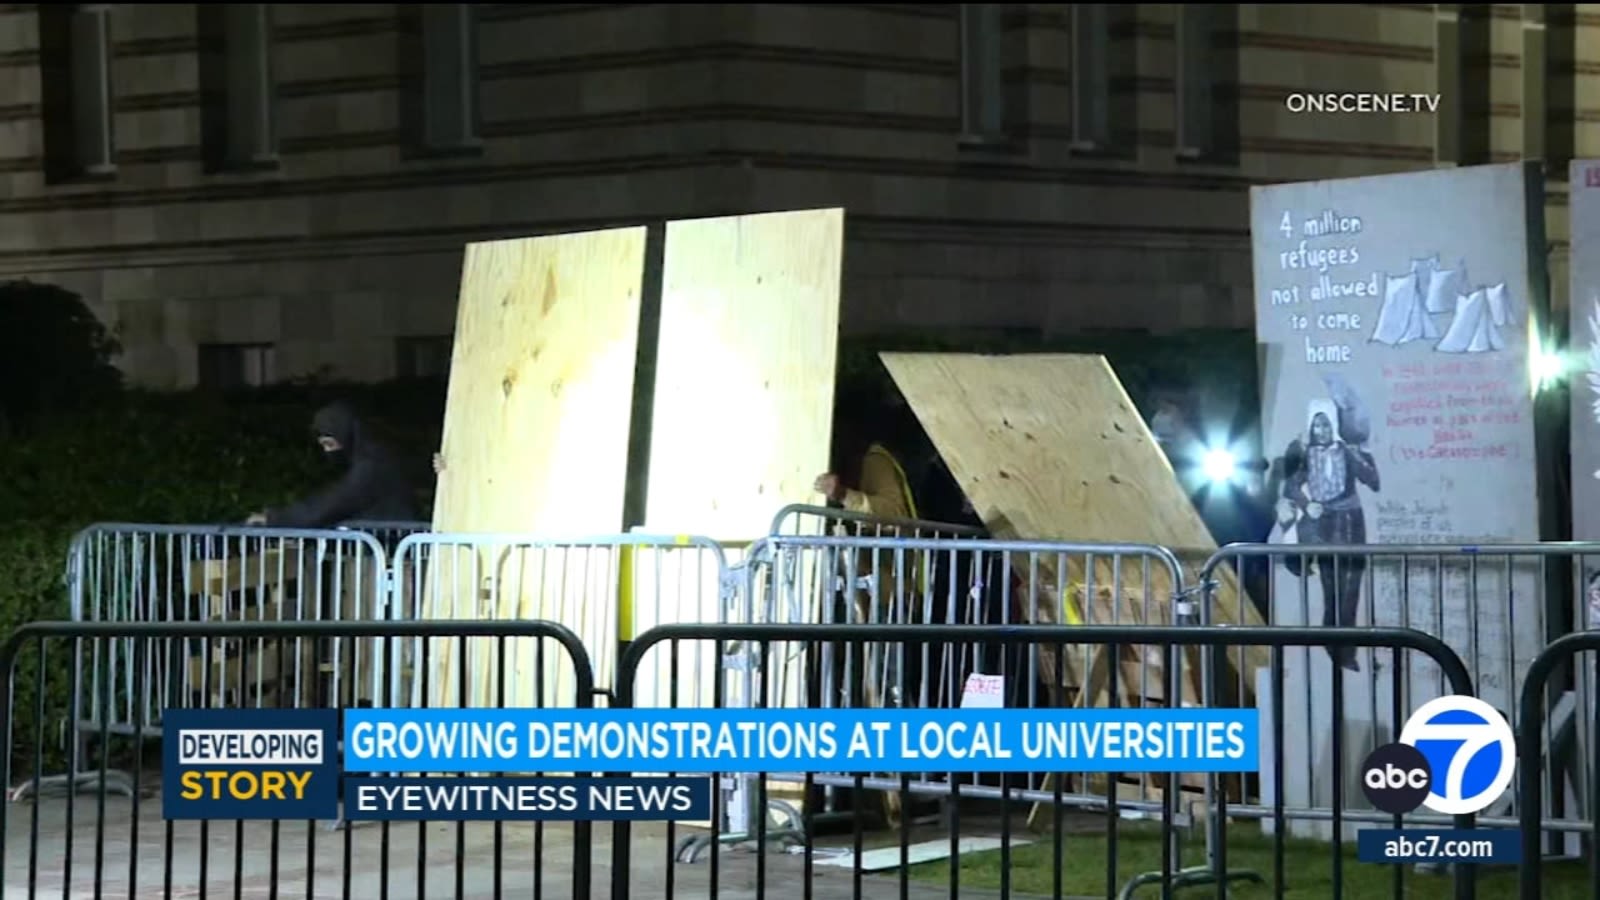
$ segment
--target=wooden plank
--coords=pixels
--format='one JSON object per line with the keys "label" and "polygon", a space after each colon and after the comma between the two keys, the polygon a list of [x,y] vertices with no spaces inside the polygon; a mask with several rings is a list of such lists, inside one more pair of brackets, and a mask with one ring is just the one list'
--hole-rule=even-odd
{"label": "wooden plank", "polygon": [[[1215,542],[1104,357],[1093,355],[1041,355],[999,356],[883,353],[887,368],[978,513],[996,537],[1005,538],[1215,548]],[[1227,579],[1216,597],[1216,620],[1261,625],[1259,613],[1240,593],[1225,566],[1218,576]],[[1139,584],[1165,612],[1156,621],[1170,622],[1171,579],[1161,566],[1152,566],[1150,585]],[[1264,649],[1232,653],[1235,664],[1252,670],[1267,663]],[[1116,579],[1109,559],[1094,572],[1094,584],[1110,584]],[[1085,572],[1054,573],[1053,583],[1084,581]],[[1083,569],[1082,557],[1069,559],[1069,569]],[[1134,573],[1141,566],[1123,566],[1124,581]]]}
{"label": "wooden plank", "polygon": [[[187,565],[185,583],[191,592],[204,595],[212,600],[211,614],[218,617],[222,615],[221,605],[228,595],[236,592],[269,589],[296,582],[308,574],[315,564],[311,554],[304,553],[300,541],[291,539],[272,543],[260,552],[247,555],[189,561]],[[311,610],[301,615],[310,619],[320,615],[321,611]]]}
{"label": "wooden plank", "polygon": [[446,469],[439,478],[433,522],[435,532],[614,533],[620,529],[644,255],[645,228],[623,229],[471,244],[466,248],[442,443]]}
{"label": "wooden plank", "polygon": [[[433,523],[434,531],[577,535],[621,531],[647,229],[638,227],[472,244],[465,251],[442,450],[447,465],[439,480]],[[476,565],[433,566],[426,576],[428,593],[452,592],[459,599],[448,606],[456,617],[488,619],[509,614],[538,618],[548,604],[542,578],[520,579],[516,598],[490,588],[507,568],[521,572],[519,553],[490,552]],[[454,642],[439,641],[433,649],[433,703],[460,703]],[[468,655],[473,662],[471,705],[492,705],[494,642],[476,640]],[[532,659],[535,649],[508,647],[508,657]],[[516,691],[534,680],[523,672]],[[554,675],[557,654],[545,654]],[[506,697],[513,706],[526,697]],[[478,608],[492,602],[501,609]]]}
{"label": "wooden plank", "polygon": [[689,533],[725,540],[751,539],[767,533],[773,514],[786,504],[814,502],[813,480],[828,467],[837,348],[844,211],[825,209],[672,222],[667,228],[646,509],[646,529],[670,533]]}

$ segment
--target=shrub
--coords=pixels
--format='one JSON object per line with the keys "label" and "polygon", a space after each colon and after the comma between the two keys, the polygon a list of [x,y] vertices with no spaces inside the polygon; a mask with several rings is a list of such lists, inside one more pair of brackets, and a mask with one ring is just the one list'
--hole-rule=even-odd
{"label": "shrub", "polygon": [[120,349],[114,337],[75,294],[55,286],[22,281],[0,283],[0,436],[22,433],[40,416],[64,410],[92,407],[115,395],[123,380],[112,362]]}

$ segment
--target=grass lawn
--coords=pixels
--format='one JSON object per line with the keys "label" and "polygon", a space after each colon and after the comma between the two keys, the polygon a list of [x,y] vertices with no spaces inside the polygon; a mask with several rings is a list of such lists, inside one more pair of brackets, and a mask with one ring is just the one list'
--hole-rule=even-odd
{"label": "grass lawn", "polygon": [[[1100,834],[1066,834],[1061,847],[1061,890],[1064,895],[1086,897],[1115,896],[1134,875],[1161,870],[1161,844],[1157,831],[1140,823],[1124,823],[1118,833],[1116,883],[1107,885],[1107,840]],[[1448,874],[1422,874],[1411,868],[1357,862],[1354,843],[1347,845],[1342,871],[1343,899],[1362,900],[1401,897],[1413,900],[1451,900],[1455,880]],[[1293,900],[1329,900],[1334,897],[1332,849],[1325,843],[1289,840],[1284,843],[1284,897]],[[1250,869],[1260,874],[1266,884],[1234,883],[1230,896],[1239,900],[1274,897],[1274,843],[1253,830],[1251,834],[1229,836],[1227,865],[1230,870]],[[1051,840],[1041,836],[1039,843],[1011,848],[1011,891],[1048,897],[1055,892],[1055,849]],[[1590,900],[1586,865],[1562,862],[1546,864],[1542,900]],[[996,889],[1000,886],[1001,854],[996,851],[964,855],[960,861],[960,884],[966,887]],[[1479,870],[1477,896],[1486,900],[1515,897],[1517,872],[1511,867]],[[914,867],[910,876],[916,880],[948,884],[949,860]],[[1182,850],[1182,865],[1193,866],[1204,862],[1204,840],[1198,836]],[[1215,887],[1206,885],[1178,892],[1180,896],[1215,896]],[[1138,897],[1160,897],[1160,885],[1153,883],[1134,895]],[[1394,887],[1397,867],[1404,879],[1400,893]]]}

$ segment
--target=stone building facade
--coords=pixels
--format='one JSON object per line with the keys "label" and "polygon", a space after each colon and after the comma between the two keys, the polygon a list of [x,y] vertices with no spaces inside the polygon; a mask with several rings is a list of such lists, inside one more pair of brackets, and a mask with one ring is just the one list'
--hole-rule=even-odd
{"label": "stone building facade", "polygon": [[[1536,157],[1563,179],[1567,159],[1600,151],[1600,12],[1586,5],[663,5],[53,5],[0,5],[0,275],[57,283],[79,293],[122,333],[127,373],[150,387],[270,381],[324,370],[362,380],[434,372],[447,361],[462,245],[470,241],[682,217],[838,205],[848,210],[844,329],[859,334],[904,329],[1014,328],[1056,332],[1250,325],[1249,186]],[[1314,90],[1439,93],[1438,113],[1294,114],[1285,96]],[[1553,182],[1550,205],[1556,285],[1563,285],[1564,181]]]}

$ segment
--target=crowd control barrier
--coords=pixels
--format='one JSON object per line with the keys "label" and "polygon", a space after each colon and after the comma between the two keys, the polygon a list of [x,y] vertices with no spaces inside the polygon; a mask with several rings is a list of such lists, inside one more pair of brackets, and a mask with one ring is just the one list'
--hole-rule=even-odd
{"label": "crowd control barrier", "polygon": [[[897,627],[905,625],[1172,624],[1184,581],[1176,561],[1162,548],[1144,545],[1101,545],[983,540],[967,537],[941,539],[778,535],[756,543],[747,562],[747,611],[735,621],[788,624],[847,624]],[[781,655],[760,661],[736,643],[723,653],[748,680],[756,672],[770,691],[764,702],[779,706],[952,708],[963,704],[975,675],[1006,693],[1000,701],[1012,706],[1107,706],[1149,702],[1164,705],[1172,695],[1198,701],[1197,685],[1180,683],[1177,672],[1153,647],[1127,646],[1108,656],[1105,647],[1072,643],[1003,654],[999,645],[945,641],[908,650],[875,641],[859,657],[829,649],[815,657]],[[967,796],[999,797],[1000,785],[995,777],[925,772],[910,779],[913,804],[903,810],[894,786],[882,798],[884,816],[922,818],[937,815],[950,778],[962,780]],[[1082,790],[1092,779],[1080,773],[1044,773],[1010,784],[1011,797],[1021,803],[1098,806],[1103,800]],[[1129,776],[1123,806],[1154,813],[1160,791],[1149,776]],[[825,817],[862,812],[859,798],[851,811],[843,808],[840,793],[862,785],[820,775]],[[797,828],[792,805],[774,803],[771,812],[788,814],[789,828]],[[742,834],[728,834],[724,841],[741,841]]]}
{"label": "crowd control barrier", "polygon": [[[1539,544],[1466,547],[1235,545],[1219,550],[1190,581],[1166,548],[990,540],[964,526],[878,520],[837,510],[798,506],[780,511],[767,537],[743,546],[693,537],[630,534],[585,539],[433,534],[417,523],[353,523],[327,532],[102,523],[77,535],[67,561],[68,596],[75,621],[101,624],[285,622],[311,629],[275,654],[252,653],[228,636],[173,642],[178,652],[134,660],[134,644],[110,636],[56,646],[51,665],[71,663],[73,702],[40,705],[43,766],[11,786],[16,800],[74,784],[89,794],[134,795],[140,775],[133,751],[113,756],[102,775],[94,747],[158,734],[160,709],[176,706],[495,705],[503,682],[511,705],[565,704],[580,676],[568,658],[522,637],[322,637],[312,625],[377,622],[400,628],[414,621],[560,621],[586,646],[597,703],[617,684],[619,661],[641,634],[660,624],[1000,628],[1030,625],[1161,627],[1240,624],[1217,599],[1234,590],[1273,628],[1321,628],[1325,595],[1355,587],[1353,626],[1432,633],[1460,659],[1480,695],[1527,733],[1526,681],[1547,642],[1600,612],[1600,544]],[[950,632],[941,641],[869,641],[856,646],[685,642],[676,655],[658,651],[630,702],[639,706],[950,707],[966,700],[973,675],[1003,689],[1006,706],[1252,704],[1284,739],[1259,779],[1031,773],[1010,776],[940,773],[860,778],[836,773],[723,778],[718,821],[679,830],[673,859],[702,862],[733,844],[809,847],[833,832],[884,827],[920,832],[972,821],[971,804],[1022,809],[1018,829],[1045,831],[1083,816],[1110,816],[1126,835],[1171,813],[1177,833],[1194,834],[1210,875],[1221,874],[1242,833],[1293,845],[1307,827],[1324,839],[1390,820],[1367,805],[1353,778],[1364,749],[1394,738],[1404,716],[1427,698],[1457,689],[1434,655],[1361,644],[1351,673],[1323,680],[1338,641],[1279,645],[1103,644],[1083,640],[1016,647]],[[1541,684],[1537,834],[1544,858],[1582,858],[1593,839],[1596,670],[1558,661]],[[1528,784],[1476,818],[1481,826],[1516,827],[1529,821]],[[423,680],[418,660],[450,660],[459,652],[466,682]],[[1420,828],[1449,824],[1440,816],[1407,817]]]}
{"label": "crowd control barrier", "polygon": [[[1228,575],[1254,589],[1253,601],[1265,621],[1273,626],[1327,623],[1327,597],[1345,595],[1345,625],[1412,628],[1440,637],[1465,662],[1479,696],[1517,726],[1523,679],[1550,641],[1572,630],[1600,626],[1600,574],[1600,544],[1328,545],[1240,544],[1223,547],[1199,575],[1207,600],[1201,607],[1201,622],[1233,624],[1212,601]],[[1374,745],[1396,739],[1407,714],[1427,700],[1450,691],[1441,671],[1422,659],[1403,671],[1387,665],[1379,651],[1365,650],[1353,657],[1353,669],[1334,680],[1335,667],[1326,656],[1302,649],[1290,655],[1281,688],[1288,696],[1289,733],[1299,735],[1287,787],[1292,831],[1324,837],[1334,798],[1316,749],[1332,739],[1332,730],[1313,723],[1327,721],[1328,682],[1339,685],[1352,722],[1338,737]],[[1549,683],[1542,744],[1547,754],[1540,794],[1546,855],[1574,856],[1582,852],[1580,834],[1591,829],[1595,733],[1589,711],[1600,702],[1592,672],[1565,673]],[[1481,825],[1518,828],[1527,794],[1518,789],[1478,817]],[[1234,671],[1231,679],[1217,672],[1207,679],[1208,700],[1227,699],[1251,687]],[[1382,821],[1356,790],[1338,798],[1363,821]],[[1385,701],[1399,681],[1405,702],[1394,710]],[[1267,799],[1235,813],[1266,817]]]}
{"label": "crowd control barrier", "polygon": [[[1145,817],[1128,817],[1117,781],[1104,781],[1094,816],[1103,829],[1104,841],[1082,837],[1082,819],[1071,823],[1065,788],[1058,781],[1044,847],[1015,820],[1028,800],[1024,778],[1003,774],[995,797],[981,797],[960,778],[921,784],[911,775],[888,778],[832,773],[738,773],[764,805],[772,784],[796,781],[803,787],[801,817],[823,804],[822,787],[831,784],[895,792],[905,799],[936,787],[951,811],[941,835],[900,820],[897,846],[868,850],[861,817],[856,817],[848,841],[820,847],[815,830],[789,830],[762,817],[747,838],[757,846],[791,846],[796,852],[784,857],[758,853],[738,874],[743,885],[753,876],[756,896],[788,896],[793,888],[788,878],[820,879],[843,858],[855,898],[894,889],[868,876],[867,861],[897,870],[900,896],[924,896],[919,889],[942,888],[942,896],[961,896],[964,889],[1031,895],[1132,897],[1145,887],[1162,893],[1215,882],[1253,881],[1292,886],[1327,883],[1330,897],[1373,897],[1364,887],[1346,891],[1348,842],[1340,840],[1317,857],[1322,871],[1309,871],[1302,860],[1290,866],[1287,832],[1280,828],[1270,845],[1271,875],[1230,867],[1228,847],[1235,836],[1222,829],[1208,854],[1205,835],[1194,833],[1200,821],[1224,822],[1230,814],[1223,795],[1206,816],[1196,816],[1172,791]],[[662,626],[638,638],[622,659],[614,698],[619,706],[629,705],[639,673],[649,669],[651,656],[680,654],[693,644],[742,647],[763,663],[778,659],[868,658],[875,651],[891,653],[985,644],[1007,656],[1028,657],[1042,648],[1092,644],[1114,655],[1121,647],[1146,646],[1172,658],[1191,648],[1269,650],[1273,672],[1281,674],[1285,652],[1298,647],[1377,648],[1403,659],[1422,655],[1441,668],[1455,690],[1470,694],[1473,686],[1460,659],[1440,641],[1420,632],[1402,629],[1208,628],[1175,626],[815,625],[683,625]],[[629,826],[619,823],[614,832],[612,897],[621,900],[643,888],[634,874],[648,863],[641,855],[661,853],[672,859],[680,844],[670,826],[663,846],[642,850]],[[963,884],[962,857],[981,845],[992,851],[994,881]],[[931,844],[945,849],[940,881],[918,883],[913,864]],[[719,840],[709,843],[711,895],[715,897],[732,859]],[[763,676],[755,707],[777,706],[785,701],[781,686]],[[1451,874],[1458,897],[1472,897],[1475,872],[1466,866]],[[1100,854],[1098,874],[1084,882],[1079,854]],[[1281,734],[1264,735],[1263,756],[1282,754]],[[1153,871],[1129,871],[1129,859],[1155,863]],[[799,867],[778,865],[795,854],[803,857]],[[1257,840],[1250,847],[1260,857],[1266,848]],[[1121,860],[1118,847],[1138,848]],[[974,811],[974,800],[988,800],[982,812]],[[1366,749],[1346,748],[1345,752],[1364,757]],[[1118,669],[1111,666],[1108,677],[1115,685]],[[999,835],[980,840],[973,833]]]}
{"label": "crowd control barrier", "polygon": [[[80,720],[83,697],[106,702],[119,686],[109,671],[74,664],[120,647],[133,693],[155,692],[161,664],[231,646],[241,667],[289,657],[305,642],[370,647],[388,671],[409,651],[427,688],[420,703],[458,706],[472,699],[465,685],[489,681],[497,707],[512,697],[511,654],[473,656],[465,647],[473,641],[537,643],[573,677],[561,695],[539,689],[529,699],[582,708],[606,693],[580,637],[548,621],[219,622],[45,623],[25,626],[0,645],[0,732],[10,736],[0,771],[13,792],[0,812],[0,896],[280,895],[361,898],[444,896],[714,897],[734,885],[758,898],[813,894],[931,898],[969,894],[1140,897],[1222,882],[1259,881],[1264,894],[1281,890],[1336,898],[1432,896],[1544,898],[1600,885],[1589,863],[1548,864],[1540,786],[1548,765],[1547,690],[1580,655],[1600,650],[1600,634],[1574,635],[1553,643],[1526,671],[1518,717],[1524,853],[1521,871],[1463,866],[1435,873],[1349,861],[1342,832],[1313,849],[1291,838],[1286,826],[1296,811],[1280,800],[1264,804],[1277,829],[1263,837],[1223,790],[1205,798],[1169,792],[1145,815],[1123,803],[1130,787],[1112,779],[1089,787],[1099,806],[1075,806],[1067,798],[1078,786],[1058,781],[1046,820],[1026,826],[1027,775],[1001,775],[992,794],[959,776],[940,781],[834,773],[729,773],[765,805],[779,785],[799,783],[797,831],[764,815],[752,823],[746,843],[790,853],[747,853],[713,839],[702,865],[678,864],[686,824],[366,823],[332,830],[307,822],[164,822],[153,761],[138,764],[145,706],[132,706],[132,728],[117,733],[103,717],[88,739],[57,744],[55,722]],[[1424,660],[1438,669],[1451,693],[1476,694],[1465,663],[1443,641],[1416,630],[1392,628],[712,623],[665,625],[638,635],[619,655],[611,700],[616,706],[704,706],[688,676],[668,665],[665,685],[655,684],[656,659],[739,645],[754,659],[754,692],[738,702],[766,708],[785,701],[780,683],[766,677],[773,659],[844,659],[987,645],[1007,659],[1024,659],[1049,646],[1150,647],[1172,659],[1192,650],[1263,649],[1273,678],[1283,678],[1288,658],[1303,649],[1349,647],[1394,659],[1402,668]],[[816,826],[828,784],[855,794],[939,795],[947,811],[935,828],[903,817],[891,830],[887,846],[858,815],[836,834]],[[1264,721],[1259,753],[1281,780],[1287,744],[1281,693]],[[163,699],[157,708],[217,708],[204,666],[198,691]],[[61,753],[80,790],[51,790],[44,777]],[[340,699],[286,697],[301,708],[339,708]],[[1372,824],[1414,828],[1432,821],[1415,814]],[[447,674],[457,692],[445,697],[431,687]],[[1338,716],[1346,693],[1336,684],[1328,689]],[[710,707],[727,706],[730,696],[713,686]],[[1351,743],[1339,755],[1361,758],[1368,748]],[[120,767],[133,783],[121,792],[113,776]],[[374,702],[394,705],[384,681]],[[1447,823],[1460,828],[1483,822],[1459,816]],[[1334,803],[1333,819],[1358,815]],[[1115,665],[1106,673],[1115,688],[1122,674]],[[1344,768],[1334,764],[1326,775],[1337,782]],[[1384,699],[1402,708],[1403,691]],[[707,824],[716,835],[725,814]]]}
{"label": "crowd control barrier", "polygon": [[[279,530],[102,523],[78,533],[69,548],[65,578],[72,621],[115,625],[139,623],[281,621],[368,621],[384,617],[388,595],[388,561],[379,540],[364,532],[344,530]],[[135,672],[130,645],[109,639],[74,653],[74,665],[83,670],[77,688],[106,687],[79,695],[66,724],[76,740],[98,732],[146,738],[160,733],[159,710],[179,699],[193,705],[201,692],[213,706],[314,705],[323,697],[353,697],[368,654],[353,644],[321,645],[310,639],[301,639],[290,656],[243,665],[238,648],[226,638],[217,644],[187,643],[181,654],[147,659],[147,671]],[[109,773],[116,790],[134,790],[129,771]],[[43,780],[48,785],[67,783],[93,774],[71,771]],[[135,689],[136,676],[144,678],[143,689]]]}
{"label": "crowd control barrier", "polygon": [[[408,641],[423,641],[425,648],[456,645],[448,663],[423,656],[422,679],[449,674],[456,684],[470,684],[478,674],[461,644],[476,640],[533,642],[575,675],[562,706],[590,707],[596,691],[587,652],[572,631],[550,622],[251,622],[42,623],[23,626],[0,645],[0,732],[11,737],[0,767],[6,785],[29,787],[25,803],[13,794],[0,809],[0,897],[46,896],[75,897],[292,896],[360,898],[447,896],[591,896],[592,823],[482,823],[378,822],[332,830],[304,821],[163,821],[158,773],[140,763],[146,706],[133,706],[132,733],[118,735],[104,718],[90,740],[67,743],[67,770],[82,773],[78,790],[52,791],[40,774],[54,766],[51,722],[85,696],[109,698],[115,685],[104,669],[97,672],[71,664],[78,653],[106,655],[114,645],[125,654],[129,682],[136,693],[157,692],[161,661],[182,659],[194,644],[206,659],[224,641],[236,648],[240,665],[291,657],[303,643],[371,644],[381,656],[397,657]],[[164,697],[165,708],[215,709],[212,692]],[[334,697],[310,704],[298,696],[287,708],[343,708]],[[491,676],[500,702],[510,685],[497,664]],[[123,793],[111,779],[116,768],[125,768],[132,789]]]}
{"label": "crowd control barrier", "polygon": [[[1523,863],[1519,881],[1519,897],[1538,898],[1549,896],[1543,865],[1529,863],[1543,858],[1547,849],[1543,836],[1549,825],[1545,811],[1548,776],[1547,759],[1551,757],[1553,731],[1546,725],[1549,691],[1566,670],[1577,668],[1591,682],[1600,675],[1600,630],[1567,635],[1551,643],[1533,662],[1525,674],[1519,706],[1518,743],[1518,791],[1520,808]],[[1582,823],[1590,841],[1584,882],[1589,896],[1600,896],[1600,860],[1594,845],[1594,822],[1592,814]],[[1590,730],[1600,727],[1600,709],[1590,704],[1578,713]],[[1600,809],[1600,787],[1592,787],[1585,809]],[[1600,757],[1592,753],[1583,760],[1591,777],[1600,765]]]}

